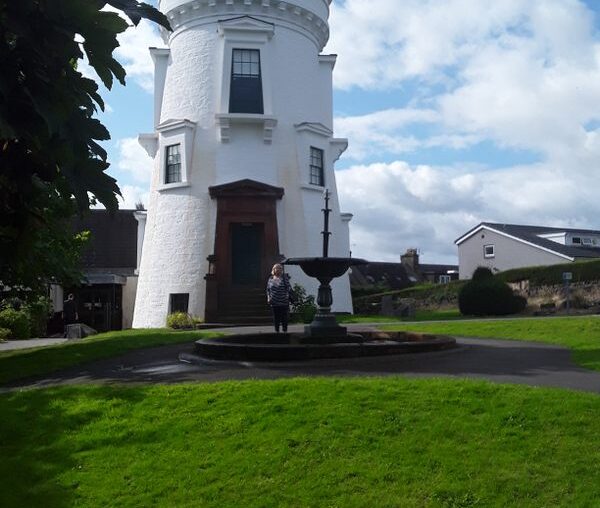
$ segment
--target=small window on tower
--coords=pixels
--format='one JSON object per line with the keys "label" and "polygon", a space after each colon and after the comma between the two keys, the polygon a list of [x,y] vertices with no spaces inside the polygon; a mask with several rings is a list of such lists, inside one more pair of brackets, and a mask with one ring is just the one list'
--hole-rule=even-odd
{"label": "small window on tower", "polygon": [[166,147],[166,159],[165,184],[181,182],[181,163],[180,144],[174,144]]}
{"label": "small window on tower", "polygon": [[170,294],[170,313],[179,312],[188,313],[189,293],[182,293],[178,294]]}
{"label": "small window on tower", "polygon": [[324,173],[323,154],[323,150],[311,146],[310,151],[310,184],[321,186],[324,186]]}
{"label": "small window on tower", "polygon": [[263,114],[264,112],[259,50],[241,49],[233,49],[232,60],[232,67],[229,110],[230,113],[240,113]]}

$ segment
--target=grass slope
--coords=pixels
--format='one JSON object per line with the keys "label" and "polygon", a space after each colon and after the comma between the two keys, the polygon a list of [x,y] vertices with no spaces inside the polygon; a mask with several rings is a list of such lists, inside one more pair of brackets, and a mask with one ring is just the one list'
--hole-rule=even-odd
{"label": "grass slope", "polygon": [[433,323],[417,323],[393,325],[385,329],[420,331],[420,332],[464,336],[470,336],[542,342],[564,346],[572,349],[573,360],[584,367],[595,370],[600,371],[600,316],[588,316],[586,317],[570,317],[525,319],[475,320],[455,322]]}
{"label": "grass slope", "polygon": [[468,381],[383,379],[303,379],[144,387],[66,387],[15,392],[0,396],[0,507],[138,507],[142,506],[213,507],[475,507],[597,506],[600,491],[600,396],[582,393]]}
{"label": "grass slope", "polygon": [[178,343],[191,342],[205,337],[216,336],[214,333],[195,331],[176,331],[168,329],[150,329],[148,330],[131,330],[105,333],[93,336],[77,341],[70,341],[56,346],[7,351],[0,352],[0,384],[15,380],[32,376],[48,374],[65,368],[99,359],[113,357],[137,349]]}

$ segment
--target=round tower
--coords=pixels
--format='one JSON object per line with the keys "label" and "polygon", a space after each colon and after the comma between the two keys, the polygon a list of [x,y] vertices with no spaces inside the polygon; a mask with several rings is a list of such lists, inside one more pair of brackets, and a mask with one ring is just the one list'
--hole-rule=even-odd
{"label": "round tower", "polygon": [[[328,16],[330,0],[161,0],[158,8],[168,16],[174,31],[165,35],[168,48],[150,48],[155,65],[154,133],[140,135],[140,143],[155,160],[133,322],[133,327],[161,327],[170,311],[183,310],[210,321],[250,321],[253,315],[260,317],[265,308],[264,287],[272,265],[283,257],[320,256],[324,189],[331,191],[330,256],[349,256],[348,224],[352,215],[340,213],[333,164],[347,147],[347,140],[333,137],[332,74],[336,56],[319,54],[329,38]],[[349,282],[347,275],[334,284],[334,311],[352,312]],[[316,293],[317,282],[304,276],[296,267],[289,268],[293,283],[302,284],[309,293]]]}

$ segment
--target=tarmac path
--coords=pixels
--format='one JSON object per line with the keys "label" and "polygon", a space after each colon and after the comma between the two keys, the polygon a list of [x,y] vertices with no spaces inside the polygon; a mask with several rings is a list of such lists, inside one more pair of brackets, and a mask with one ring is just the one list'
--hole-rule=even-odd
{"label": "tarmac path", "polygon": [[[123,355],[71,368],[36,379],[25,380],[7,385],[2,391],[18,388],[39,388],[57,385],[89,383],[146,383],[213,382],[226,380],[269,379],[304,376],[334,376],[341,377],[374,376],[443,377],[482,379],[498,382],[562,388],[600,393],[600,373],[584,369],[571,362],[569,349],[551,345],[528,342],[456,337],[458,348],[445,351],[384,356],[271,363],[263,362],[225,362],[199,359],[193,355],[194,343],[179,344],[133,351]],[[251,327],[242,329],[230,328],[222,330],[230,333],[257,332],[266,328]],[[356,332],[362,327],[349,326]]]}

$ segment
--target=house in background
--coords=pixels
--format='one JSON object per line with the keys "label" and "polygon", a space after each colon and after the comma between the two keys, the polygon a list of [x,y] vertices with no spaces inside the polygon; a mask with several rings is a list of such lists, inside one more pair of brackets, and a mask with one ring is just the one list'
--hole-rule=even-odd
{"label": "house in background", "polygon": [[62,312],[63,301],[68,293],[74,293],[80,321],[99,331],[117,330],[131,327],[137,286],[139,262],[144,235],[146,210],[119,210],[112,215],[105,210],[92,210],[82,218],[76,218],[73,223],[73,230],[78,232],[87,230],[91,232],[91,239],[84,249],[81,259],[81,267],[84,277],[80,287],[64,288],[52,285],[50,295],[55,313]]}
{"label": "house in background", "polygon": [[400,263],[388,262],[370,262],[364,265],[357,265],[351,268],[350,281],[352,289],[366,288],[370,286],[380,286],[395,290],[403,289],[419,283],[447,283],[458,278],[458,265],[421,264],[419,260],[419,254],[417,249],[407,249],[406,253],[402,255]]}
{"label": "house in background", "polygon": [[469,279],[476,268],[482,266],[488,267],[494,272],[529,266],[550,265],[590,259],[600,258],[600,231],[592,230],[492,223],[482,222],[457,239],[454,243],[458,246],[459,268],[460,279]]}

